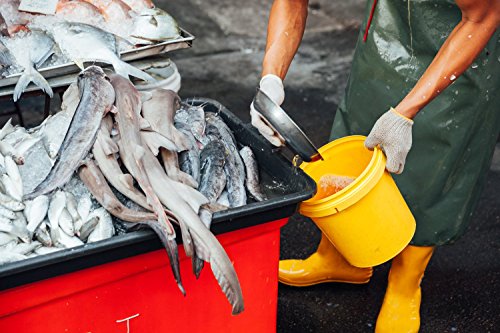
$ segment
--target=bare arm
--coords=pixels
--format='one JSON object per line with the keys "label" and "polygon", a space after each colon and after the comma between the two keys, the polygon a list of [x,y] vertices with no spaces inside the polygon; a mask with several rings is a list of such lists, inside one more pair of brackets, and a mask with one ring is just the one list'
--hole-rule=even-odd
{"label": "bare arm", "polygon": [[409,118],[413,118],[419,111],[429,103],[445,89],[470,66],[473,61],[484,48],[500,23],[500,0],[455,0],[462,12],[462,21],[457,25],[439,51],[432,62],[414,87],[396,108],[397,112]]}
{"label": "bare arm", "polygon": [[262,75],[271,74],[277,75],[282,79],[284,79],[295,54],[300,44],[304,32],[307,15],[308,0],[274,0],[270,14],[268,26],[268,32],[266,50],[263,62],[263,68]]}

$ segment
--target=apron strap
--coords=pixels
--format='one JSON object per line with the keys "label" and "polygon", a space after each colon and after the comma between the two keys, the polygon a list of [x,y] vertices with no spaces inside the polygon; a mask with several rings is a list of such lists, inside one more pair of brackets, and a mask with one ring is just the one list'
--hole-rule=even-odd
{"label": "apron strap", "polygon": [[363,42],[366,42],[368,36],[368,32],[371,24],[375,9],[377,4],[377,0],[374,0],[373,3],[370,13],[370,15],[368,19],[367,24],[364,35],[363,40]]}

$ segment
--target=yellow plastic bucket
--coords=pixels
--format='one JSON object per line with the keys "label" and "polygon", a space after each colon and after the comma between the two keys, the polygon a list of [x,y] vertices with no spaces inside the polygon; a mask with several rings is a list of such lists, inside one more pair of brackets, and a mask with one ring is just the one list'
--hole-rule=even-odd
{"label": "yellow plastic bucket", "polygon": [[415,232],[416,224],[413,216],[390,174],[385,169],[385,156],[379,148],[371,151],[364,147],[365,136],[349,136],[334,141],[320,148],[319,151],[324,160],[308,163],[302,163],[300,167],[318,183],[323,175],[331,174],[355,178],[352,183],[337,193],[324,197],[324,192],[319,190],[314,197],[300,204],[300,213],[311,218],[346,259],[353,265],[359,267],[369,267],[381,264],[393,258],[408,245]]}

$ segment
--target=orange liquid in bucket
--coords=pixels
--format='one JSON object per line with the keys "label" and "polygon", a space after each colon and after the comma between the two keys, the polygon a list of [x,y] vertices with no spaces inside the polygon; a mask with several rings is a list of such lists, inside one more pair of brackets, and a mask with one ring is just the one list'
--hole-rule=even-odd
{"label": "orange liquid in bucket", "polygon": [[333,174],[324,174],[319,180],[317,184],[317,191],[316,198],[319,199],[325,198],[334,194],[342,190],[353,182],[356,178],[346,176],[342,176]]}

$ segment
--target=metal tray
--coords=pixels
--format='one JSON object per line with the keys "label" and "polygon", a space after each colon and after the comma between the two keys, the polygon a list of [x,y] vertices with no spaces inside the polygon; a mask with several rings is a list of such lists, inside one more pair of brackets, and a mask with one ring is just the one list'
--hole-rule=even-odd
{"label": "metal tray", "polygon": [[[121,55],[121,59],[128,62],[141,59],[179,49],[187,48],[191,47],[192,42],[195,38],[192,34],[181,28],[181,37],[177,39],[163,42],[156,44],[143,46],[135,49],[124,51]],[[72,73],[79,72],[80,68],[72,62],[68,63],[39,69],[39,72],[46,78],[50,78],[62,76]],[[17,73],[0,80],[0,87],[15,85],[22,73]]]}
{"label": "metal tray", "polygon": [[[298,207],[299,203],[312,197],[316,189],[316,183],[300,169],[293,167],[290,162],[281,155],[274,153],[273,147],[248,124],[244,123],[221,104],[213,100],[200,98],[187,99],[188,103],[199,105],[203,104],[205,111],[218,112],[233,132],[239,144],[251,147],[258,161],[263,189],[270,199],[262,202],[253,202],[249,201],[247,205],[220,212],[214,214],[211,230],[215,235],[257,225],[288,217],[295,213]],[[110,262],[149,252],[163,248],[156,235],[150,230],[141,230],[113,237],[103,241],[85,245],[0,266],[0,290],[3,290]],[[178,231],[178,241],[180,244],[180,235]]]}

